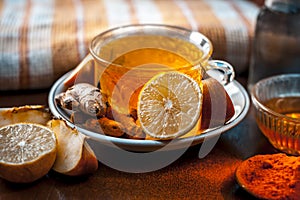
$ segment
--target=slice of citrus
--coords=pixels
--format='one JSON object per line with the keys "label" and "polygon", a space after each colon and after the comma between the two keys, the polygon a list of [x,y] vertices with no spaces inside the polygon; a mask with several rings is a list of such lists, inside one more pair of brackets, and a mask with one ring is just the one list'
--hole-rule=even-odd
{"label": "slice of citrus", "polygon": [[145,132],[152,137],[160,139],[170,139],[178,137],[185,134],[194,127],[199,119],[202,107],[202,91],[196,81],[187,75],[175,71],[170,72],[164,72],[155,76],[144,85],[139,95],[138,102],[138,118],[142,127]]}
{"label": "slice of citrus", "polygon": [[11,182],[24,183],[32,182],[42,177],[48,173],[54,163],[56,156],[56,138],[54,132],[48,128],[44,126],[36,124],[26,123],[19,123],[5,126],[0,129],[0,177],[1,177]]}
{"label": "slice of citrus", "polygon": [[24,105],[26,106],[14,107],[6,109],[1,109],[0,112],[0,128],[3,126],[11,124],[25,122],[29,123],[33,123],[42,125],[46,125],[47,122],[52,118],[52,114],[50,112],[45,106],[41,105]]}

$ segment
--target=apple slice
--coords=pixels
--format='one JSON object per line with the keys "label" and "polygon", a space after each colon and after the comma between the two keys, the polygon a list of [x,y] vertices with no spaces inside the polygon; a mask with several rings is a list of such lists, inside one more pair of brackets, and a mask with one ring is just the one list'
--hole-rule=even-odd
{"label": "apple slice", "polygon": [[71,176],[79,176],[94,173],[98,168],[98,161],[93,151],[90,147],[86,141],[86,137],[85,135],[70,127],[62,120],[54,119],[48,122],[48,126],[53,130],[57,138],[58,145],[57,146],[57,156],[54,164],[52,169],[57,172],[63,174]]}
{"label": "apple slice", "polygon": [[204,130],[210,128],[212,128],[224,125],[227,122],[234,116],[235,112],[233,104],[231,99],[222,84],[219,83],[216,79],[212,78],[207,78],[202,81],[203,85],[203,99],[202,110],[201,125],[200,130]]}

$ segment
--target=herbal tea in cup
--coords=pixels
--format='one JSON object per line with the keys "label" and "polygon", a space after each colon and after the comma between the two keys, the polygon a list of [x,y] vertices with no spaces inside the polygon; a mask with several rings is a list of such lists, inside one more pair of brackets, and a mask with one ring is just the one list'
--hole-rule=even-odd
{"label": "herbal tea in cup", "polygon": [[213,50],[212,45],[208,38],[200,33],[191,31],[183,28],[163,25],[132,25],[109,30],[95,37],[91,43],[90,50],[92,57],[96,64],[96,81],[98,80],[100,84],[102,92],[107,95],[109,103],[117,110],[122,113],[129,113],[136,108],[138,94],[142,86],[153,77],[159,73],[170,71],[178,71],[190,76],[200,84],[206,69],[212,68],[224,71],[224,82],[227,83],[231,81],[234,73],[232,67],[227,63],[220,61],[209,61]]}
{"label": "herbal tea in cup", "polygon": [[[195,46],[182,40],[165,36],[156,36],[142,35],[140,36],[131,36],[115,40],[105,46],[105,49],[118,49],[122,53],[116,52],[111,52],[108,57],[116,58],[104,70],[101,74],[99,79],[102,91],[109,97],[109,101],[120,113],[126,113],[130,110],[135,110],[137,106],[137,100],[142,86],[158,73],[168,71],[179,71],[190,76],[200,84],[204,72],[203,71],[199,64],[194,64],[204,53]],[[207,61],[203,61],[202,65],[207,65]],[[182,52],[175,53],[176,49]],[[127,47],[124,49],[117,47]],[[133,46],[139,46],[137,48]],[[133,49],[128,49],[128,47]]]}
{"label": "herbal tea in cup", "polygon": [[[162,73],[177,72],[185,76],[176,76],[174,80],[171,74],[164,76],[169,78],[173,85],[181,85],[180,80],[185,80],[190,79],[202,89],[202,80],[207,77],[206,70],[213,70],[222,72],[223,84],[226,84],[232,81],[234,77],[234,71],[231,65],[223,61],[211,60],[211,56],[213,51],[213,46],[209,39],[200,33],[179,27],[173,26],[144,24],[146,25],[130,25],[111,29],[100,34],[93,39],[90,45],[90,52],[77,68],[83,68],[89,66],[93,66],[94,70],[94,85],[100,88],[110,107],[119,114],[128,115],[132,116],[137,122],[137,109],[139,102],[139,96],[143,87],[150,81]],[[166,101],[166,106],[171,108],[174,102]],[[167,91],[169,86],[163,86],[165,89],[160,88],[160,92]],[[80,78],[77,78],[76,83],[81,82]],[[189,96],[188,94],[185,100],[190,101]],[[186,85],[182,85],[181,90]],[[199,101],[203,101],[200,97]]]}

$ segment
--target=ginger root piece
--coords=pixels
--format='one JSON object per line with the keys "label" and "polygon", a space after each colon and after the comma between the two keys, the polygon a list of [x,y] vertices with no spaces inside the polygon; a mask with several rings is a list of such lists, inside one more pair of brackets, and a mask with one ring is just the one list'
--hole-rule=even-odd
{"label": "ginger root piece", "polygon": [[130,138],[131,139],[145,139],[146,137],[146,135],[141,127],[133,120],[135,119],[129,116],[124,116],[126,115],[120,117],[122,118],[118,119],[120,120],[122,124],[124,124],[126,131],[126,137]]}
{"label": "ginger root piece", "polygon": [[114,120],[118,122],[124,126],[125,134],[125,135],[127,138],[136,139],[145,139],[146,137],[146,135],[143,130],[136,122],[137,117],[136,114],[136,110],[131,110],[130,115],[122,114],[118,112],[111,107],[110,106],[107,110],[106,117],[112,120]]}
{"label": "ginger root piece", "polygon": [[105,115],[107,107],[107,101],[106,97],[102,94],[100,89],[90,84],[86,83],[79,83],[67,89],[67,91],[57,95],[55,98],[56,103],[60,106],[65,109],[76,111],[80,110],[85,113],[92,116],[96,116],[100,117]]}
{"label": "ginger root piece", "polygon": [[91,116],[80,111],[77,111],[73,112],[70,116],[70,118],[71,122],[77,125],[78,124],[80,125],[84,124],[87,120],[91,118]]}
{"label": "ginger root piece", "polygon": [[105,134],[106,135],[117,137],[120,137],[125,134],[124,133],[125,129],[124,126],[120,123],[116,121],[103,117],[104,118],[96,119],[91,118],[86,121],[83,125],[86,129],[96,132]]}

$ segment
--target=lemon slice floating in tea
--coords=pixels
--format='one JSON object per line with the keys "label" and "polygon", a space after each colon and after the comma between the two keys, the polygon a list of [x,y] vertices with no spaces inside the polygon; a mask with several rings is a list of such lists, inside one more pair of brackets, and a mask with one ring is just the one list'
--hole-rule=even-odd
{"label": "lemon slice floating in tea", "polygon": [[0,177],[1,177],[11,182],[24,183],[32,182],[42,177],[47,174],[52,167],[56,158],[56,138],[54,132],[44,126],[36,124],[26,123],[20,123],[16,124],[10,125],[5,126],[0,129]]}
{"label": "lemon slice floating in tea", "polygon": [[143,129],[147,134],[155,138],[162,139],[170,139],[178,137],[187,133],[195,126],[199,118],[201,111],[203,94],[197,82],[189,76],[179,72],[171,71],[173,72],[164,72],[155,76],[144,85],[139,95],[138,102],[138,118]]}

